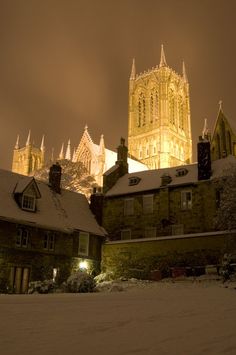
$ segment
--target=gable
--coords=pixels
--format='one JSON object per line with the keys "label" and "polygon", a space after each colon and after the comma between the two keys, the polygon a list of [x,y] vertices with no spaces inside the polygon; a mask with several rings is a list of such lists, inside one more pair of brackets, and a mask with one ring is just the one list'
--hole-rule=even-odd
{"label": "gable", "polygon": [[33,196],[38,199],[39,198],[41,198],[41,195],[37,184],[34,178],[33,177],[30,181],[26,178],[21,180],[17,183],[17,184],[14,191],[15,194],[23,194]]}
{"label": "gable", "polygon": [[220,159],[225,157],[229,155],[236,155],[236,135],[234,130],[228,119],[227,119],[222,110],[223,109],[220,109],[215,125],[211,141],[211,150],[212,160]]}

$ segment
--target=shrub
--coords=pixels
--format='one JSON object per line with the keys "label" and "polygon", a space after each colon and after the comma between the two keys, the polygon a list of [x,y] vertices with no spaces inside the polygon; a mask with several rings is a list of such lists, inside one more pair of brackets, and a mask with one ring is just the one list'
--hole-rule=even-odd
{"label": "shrub", "polygon": [[42,294],[46,294],[54,291],[55,289],[55,282],[54,284],[53,280],[45,280],[43,281],[34,281],[30,282],[28,292],[30,294],[37,293]]}
{"label": "shrub", "polygon": [[63,288],[65,292],[76,293],[82,293],[93,292],[95,288],[96,284],[94,278],[90,275],[85,272],[79,271],[70,276],[67,280],[63,285]]}

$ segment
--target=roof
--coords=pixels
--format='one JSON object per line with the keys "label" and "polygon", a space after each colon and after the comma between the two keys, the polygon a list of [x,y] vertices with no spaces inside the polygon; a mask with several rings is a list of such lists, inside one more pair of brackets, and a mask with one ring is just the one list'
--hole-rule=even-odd
{"label": "roof", "polygon": [[[105,149],[105,166],[106,164],[105,171],[107,171],[108,170],[115,165],[115,163],[117,160],[117,152],[115,152],[106,148]],[[132,173],[137,171],[148,170],[147,166],[144,164],[140,162],[130,158],[128,158],[128,160],[129,172]],[[93,144],[94,149],[97,155],[98,155],[99,149],[99,145],[95,144]]]}
{"label": "roof", "polygon": [[50,187],[44,182],[35,180],[41,195],[41,198],[37,200],[37,209],[36,213],[22,210],[15,201],[13,193],[16,185],[24,187],[32,181],[32,177],[25,176],[0,169],[0,219],[4,219],[9,221],[13,221],[17,223],[27,224],[43,228],[61,231],[68,233],[78,230],[85,231],[97,235],[102,236],[106,235],[104,229],[98,225],[94,216],[90,210],[86,197],[84,195],[67,190],[61,190],[61,194],[58,194],[52,191]]}
{"label": "roof", "polygon": [[[161,177],[166,174],[171,177],[171,181],[167,186],[175,186],[196,183],[198,182],[198,164],[196,163],[182,166],[144,171],[133,173],[126,174],[120,178],[119,178],[117,182],[106,194],[107,197],[114,196],[123,195],[142,192],[146,192],[154,190],[161,188]],[[236,168],[236,158],[232,156],[227,156],[229,157],[223,159],[217,160],[212,162],[212,175],[211,179],[219,178],[227,174],[223,173],[233,167]],[[135,185],[129,185],[129,178],[136,177],[141,180]],[[182,176],[177,176],[177,171],[180,169],[187,169],[187,174]]]}

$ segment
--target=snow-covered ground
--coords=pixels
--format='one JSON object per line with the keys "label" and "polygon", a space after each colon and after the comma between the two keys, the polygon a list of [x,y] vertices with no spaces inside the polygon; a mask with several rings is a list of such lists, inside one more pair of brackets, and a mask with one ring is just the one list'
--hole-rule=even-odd
{"label": "snow-covered ground", "polygon": [[[108,291],[90,294],[61,294],[39,295],[0,295],[0,355],[36,355],[40,354],[47,355],[101,354],[105,355],[142,354],[200,355],[205,354],[236,354],[236,284],[230,283],[227,288],[221,282],[209,281],[188,281],[147,283],[125,282],[113,286],[113,292]],[[123,287],[123,292],[117,291]]]}

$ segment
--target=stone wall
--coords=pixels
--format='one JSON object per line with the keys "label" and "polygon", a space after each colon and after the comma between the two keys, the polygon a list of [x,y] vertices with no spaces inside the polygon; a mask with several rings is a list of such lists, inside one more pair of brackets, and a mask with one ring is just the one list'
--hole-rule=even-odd
{"label": "stone wall", "polygon": [[186,267],[195,268],[210,265],[215,265],[219,264],[224,253],[232,249],[232,242],[236,251],[236,235],[225,232],[208,233],[194,234],[186,236],[176,236],[137,240],[110,242],[104,243],[102,251],[102,271],[111,271],[117,276],[149,278],[150,274],[153,270],[160,270],[164,276],[169,276],[169,270],[173,267]]}

